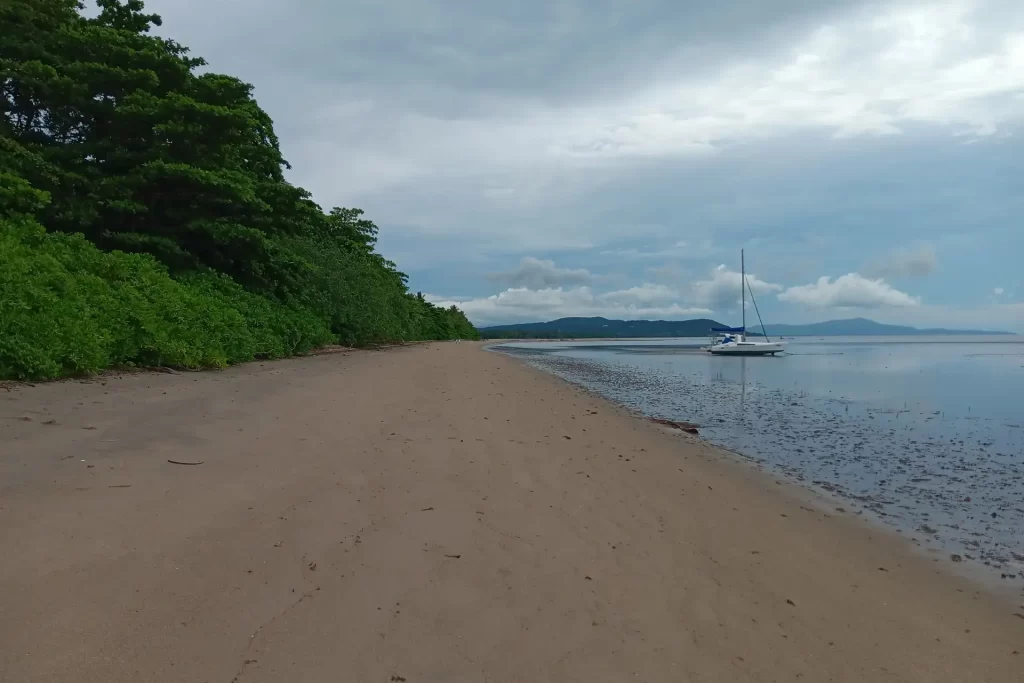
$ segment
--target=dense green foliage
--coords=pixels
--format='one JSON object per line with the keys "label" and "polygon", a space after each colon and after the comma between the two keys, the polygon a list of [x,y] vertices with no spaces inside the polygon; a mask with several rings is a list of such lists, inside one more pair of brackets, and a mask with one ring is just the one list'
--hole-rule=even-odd
{"label": "dense green foliage", "polygon": [[0,377],[48,377],[96,371],[113,365],[135,363],[191,367],[218,366],[265,357],[278,357],[309,350],[332,340],[329,328],[320,317],[246,291],[228,277],[208,272],[175,279],[149,254],[104,253],[80,235],[46,233],[36,224],[25,220],[7,222],[0,234],[0,290],[3,294],[0,323],[4,332],[0,339]]}
{"label": "dense green foliage", "polygon": [[173,41],[148,35],[160,17],[145,14],[141,0],[97,0],[99,15],[86,19],[77,0],[6,0],[0,7],[0,377],[54,377],[132,363],[202,367],[298,353],[334,341],[351,344],[429,339],[476,338],[476,332],[458,308],[439,309],[408,291],[406,277],[375,251],[377,227],[354,209],[321,210],[304,190],[289,183],[270,117],[254,101],[250,86],[232,77],[198,71],[205,63]]}

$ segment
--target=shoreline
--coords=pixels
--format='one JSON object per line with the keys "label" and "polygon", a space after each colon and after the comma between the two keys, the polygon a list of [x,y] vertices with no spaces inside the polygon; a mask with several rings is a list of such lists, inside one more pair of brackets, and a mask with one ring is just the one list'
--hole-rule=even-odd
{"label": "shoreline", "polygon": [[[791,435],[785,415],[776,415],[770,424],[752,425],[742,421],[727,425],[706,410],[708,400],[717,406],[723,397],[709,393],[700,386],[678,377],[666,382],[648,372],[635,373],[604,362],[572,357],[547,356],[543,351],[528,351],[514,347],[494,349],[573,385],[629,408],[634,413],[652,420],[667,419],[698,423],[707,420],[699,432],[708,444],[729,453],[751,467],[831,501],[846,514],[857,514],[873,527],[897,536],[926,556],[943,560],[951,573],[972,578],[996,594],[1024,599],[1024,567],[1020,547],[1011,541],[1014,528],[1012,521],[996,531],[987,523],[990,511],[999,510],[1002,517],[1021,511],[1011,498],[980,498],[974,485],[936,495],[937,489],[904,491],[905,500],[892,497],[900,488],[873,489],[863,480],[844,480],[838,473],[820,465],[815,459],[785,451],[786,445],[779,441],[780,434]],[[825,462],[844,463],[843,445],[825,445],[798,431],[790,449],[800,454],[820,451]],[[849,434],[851,426],[829,421],[846,415],[823,415],[799,397],[793,397],[805,411],[817,417],[819,428],[823,423]],[[888,460],[897,459],[901,445],[916,453],[927,439],[911,433],[910,445],[892,442]],[[910,482],[930,481],[934,475],[928,462],[905,463],[912,473],[914,464],[923,467],[921,474],[904,474]],[[700,401],[662,401],[656,397],[680,393],[701,395]],[[944,520],[940,517],[960,505],[960,518]],[[913,497],[913,493],[931,495],[932,508]],[[963,496],[966,504],[976,501],[973,511],[960,502]],[[867,406],[867,412],[872,418],[879,412]],[[753,439],[748,435],[757,433],[768,439]],[[643,385],[639,390],[629,387],[638,381]],[[855,454],[844,462],[855,462],[860,458]],[[971,467],[959,466],[960,471],[969,472]],[[781,397],[783,405],[792,399]]]}
{"label": "shoreline", "polygon": [[[10,552],[0,564],[0,579],[10,588],[0,667],[13,680],[59,681],[322,680],[343,670],[351,680],[515,680],[759,680],[803,676],[808,680],[1014,680],[1019,673],[1024,607],[998,598],[915,552],[905,539],[877,531],[858,518],[814,508],[811,489],[778,481],[734,454],[639,419],[627,409],[482,344],[428,344],[379,354],[355,352],[250,364],[214,373],[139,374],[80,383],[17,388],[0,395],[0,502],[7,520],[0,537]],[[204,461],[201,467],[176,467],[167,460]]]}
{"label": "shoreline", "polygon": [[[841,515],[864,524],[865,528],[884,535],[896,542],[901,543],[922,558],[939,564],[942,571],[952,576],[967,580],[997,599],[1024,608],[1024,588],[1001,579],[999,566],[994,568],[977,562],[951,560],[951,548],[940,544],[928,544],[906,534],[909,530],[893,524],[856,500],[844,496],[779,468],[753,454],[748,454],[708,440],[698,435],[689,434],[665,425],[660,418],[620,403],[583,384],[552,373],[534,365],[524,356],[505,354],[529,370],[540,373],[583,391],[599,400],[606,401],[624,410],[634,419],[653,424],[667,434],[691,441],[697,441],[738,465],[759,473],[781,486],[787,495],[804,503],[818,507],[820,512],[830,515]],[[684,421],[680,424],[691,425],[700,430],[700,425]]]}

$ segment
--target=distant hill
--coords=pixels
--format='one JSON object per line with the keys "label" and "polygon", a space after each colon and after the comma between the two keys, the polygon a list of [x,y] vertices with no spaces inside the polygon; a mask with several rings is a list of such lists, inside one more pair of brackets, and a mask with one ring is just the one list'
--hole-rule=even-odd
{"label": "distant hill", "polygon": [[[902,336],[921,335],[1010,335],[1014,333],[1001,331],[934,329],[924,329],[907,326],[882,324],[865,318],[854,318],[799,325],[774,324],[768,325],[768,335],[773,336]],[[749,334],[762,334],[760,326],[749,328]]]}
{"label": "distant hill", "polygon": [[[712,327],[723,327],[722,323],[706,318],[679,321],[651,320],[614,320],[601,317],[568,317],[546,322],[519,323],[478,328],[482,339],[514,338],[634,338],[657,337],[706,337]],[[1012,335],[1005,331],[926,329],[880,323],[864,318],[855,318],[800,325],[768,325],[769,336],[900,336],[923,335]],[[750,335],[762,335],[760,325],[748,329]]]}
{"label": "distant hill", "polygon": [[488,339],[505,338],[626,338],[649,337],[706,337],[712,327],[721,327],[722,323],[709,319],[700,319],[677,321],[658,320],[654,321],[644,320],[625,321],[608,319],[600,317],[570,317],[546,322],[522,323],[478,328],[482,338]]}

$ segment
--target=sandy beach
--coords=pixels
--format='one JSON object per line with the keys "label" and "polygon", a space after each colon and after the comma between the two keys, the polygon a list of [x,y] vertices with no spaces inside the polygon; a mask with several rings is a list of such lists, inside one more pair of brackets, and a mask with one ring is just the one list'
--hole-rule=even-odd
{"label": "sandy beach", "polygon": [[620,681],[1020,681],[1024,665],[1024,605],[949,573],[949,557],[931,557],[796,487],[781,483],[689,435],[674,433],[479,344],[445,343],[257,363],[209,373],[145,373],[0,389],[0,682],[154,683]]}

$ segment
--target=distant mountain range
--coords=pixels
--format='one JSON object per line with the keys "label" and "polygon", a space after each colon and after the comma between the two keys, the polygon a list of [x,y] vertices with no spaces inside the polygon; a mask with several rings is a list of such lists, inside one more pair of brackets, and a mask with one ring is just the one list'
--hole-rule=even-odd
{"label": "distant mountain range", "polygon": [[[907,326],[883,324],[864,318],[854,318],[799,325],[773,324],[768,326],[768,335],[773,336],[901,336],[924,335],[1012,335],[1012,332],[980,330],[957,330],[941,328],[924,329]],[[760,326],[749,328],[749,335],[762,334]]]}
{"label": "distant mountain range", "polygon": [[[632,338],[655,337],[707,337],[712,327],[724,327],[722,323],[706,318],[679,321],[651,320],[613,320],[600,317],[569,317],[546,322],[521,323],[477,328],[484,339],[513,338]],[[951,335],[1009,335],[1014,333],[999,331],[933,329],[922,329],[906,326],[884,324],[862,318],[856,318],[801,325],[768,325],[769,336],[868,336]],[[751,335],[762,334],[759,326],[748,329]]]}
{"label": "distant mountain range", "polygon": [[722,324],[710,319],[699,319],[679,321],[663,321],[635,320],[631,321],[613,320],[600,317],[569,317],[551,321],[505,325],[477,328],[483,338],[622,338],[649,337],[706,337],[712,327],[721,327]]}

